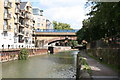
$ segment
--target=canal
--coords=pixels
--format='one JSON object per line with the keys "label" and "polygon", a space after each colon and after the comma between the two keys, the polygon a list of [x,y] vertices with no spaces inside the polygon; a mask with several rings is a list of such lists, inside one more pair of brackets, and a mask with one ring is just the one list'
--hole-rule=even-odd
{"label": "canal", "polygon": [[9,62],[3,63],[2,66],[2,77],[5,78],[75,78],[76,72],[76,59],[78,51],[67,51],[65,52],[60,52],[56,54],[47,55],[43,55],[31,57],[27,60],[17,60]]}

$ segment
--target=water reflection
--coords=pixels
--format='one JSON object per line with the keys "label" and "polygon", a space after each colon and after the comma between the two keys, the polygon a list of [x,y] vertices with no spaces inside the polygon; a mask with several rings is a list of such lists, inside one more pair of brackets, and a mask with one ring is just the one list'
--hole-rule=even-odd
{"label": "water reflection", "polygon": [[61,52],[57,54],[51,55],[45,55],[32,57],[25,61],[24,60],[22,61],[13,61],[5,63],[3,63],[3,71],[2,75],[3,73],[3,78],[71,78],[75,75],[76,71],[75,72],[76,68],[75,70],[76,62],[76,53],[79,51],[71,51],[69,52]]}

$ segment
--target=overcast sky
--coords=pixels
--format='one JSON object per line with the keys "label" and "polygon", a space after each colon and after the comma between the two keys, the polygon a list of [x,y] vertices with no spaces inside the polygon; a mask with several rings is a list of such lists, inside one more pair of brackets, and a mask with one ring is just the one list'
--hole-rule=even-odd
{"label": "overcast sky", "polygon": [[[42,14],[48,18],[48,19],[52,21],[54,20],[60,22],[62,22],[70,24],[72,28],[76,29],[80,29],[82,27],[82,23],[83,19],[87,18],[85,16],[86,13],[85,6],[84,6],[86,2],[86,0],[28,0],[32,3],[33,7],[39,7],[39,8],[44,10],[44,14]],[[27,0],[21,0],[24,1],[29,1]]]}

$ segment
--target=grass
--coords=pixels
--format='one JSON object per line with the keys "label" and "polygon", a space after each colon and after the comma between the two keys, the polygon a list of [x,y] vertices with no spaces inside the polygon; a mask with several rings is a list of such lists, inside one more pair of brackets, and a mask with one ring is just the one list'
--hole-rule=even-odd
{"label": "grass", "polygon": [[82,62],[81,63],[83,66],[83,70],[86,70],[91,76],[92,72],[92,71],[90,67],[86,61],[86,59],[82,57],[80,58],[82,58]]}

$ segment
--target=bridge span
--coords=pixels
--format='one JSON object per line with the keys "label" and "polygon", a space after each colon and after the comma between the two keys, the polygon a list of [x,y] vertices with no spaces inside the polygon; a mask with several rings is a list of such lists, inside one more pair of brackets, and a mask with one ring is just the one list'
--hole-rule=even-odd
{"label": "bridge span", "polygon": [[35,36],[35,43],[36,47],[41,47],[47,45],[52,42],[58,41],[59,40],[63,40],[67,39],[72,40],[76,40],[77,36],[76,38],[76,32],[79,30],[62,30],[48,29],[39,29],[35,30],[35,33],[33,35],[34,38]]}

